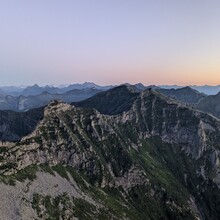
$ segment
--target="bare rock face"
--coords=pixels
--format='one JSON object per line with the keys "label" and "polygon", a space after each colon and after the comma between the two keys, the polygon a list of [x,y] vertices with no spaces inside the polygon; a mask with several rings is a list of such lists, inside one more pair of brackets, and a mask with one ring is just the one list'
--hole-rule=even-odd
{"label": "bare rock face", "polygon": [[[209,115],[193,109],[179,102],[168,98],[154,91],[146,90],[136,97],[130,109],[119,114],[105,115],[94,109],[80,108],[64,103],[55,101],[50,103],[44,110],[44,117],[32,132],[16,142],[0,142],[0,169],[3,188],[8,189],[4,184],[11,178],[15,178],[15,188],[9,188],[18,191],[21,177],[32,166],[40,167],[40,174],[36,174],[35,180],[29,182],[32,191],[29,197],[25,196],[30,207],[28,216],[50,216],[49,208],[44,205],[59,209],[59,216],[79,217],[83,213],[72,210],[82,206],[82,202],[86,212],[91,218],[112,219],[158,219],[165,216],[165,219],[210,219],[219,217],[220,209],[214,199],[220,198],[219,177],[219,159],[220,121]],[[58,183],[56,194],[47,194],[47,190],[39,184],[42,191],[35,191],[33,187],[37,184],[33,181],[39,181],[41,175],[46,175],[45,178],[65,178],[64,182]],[[68,183],[73,191],[78,183],[79,196],[73,195],[64,185]],[[115,204],[121,208],[116,210]],[[18,204],[13,204],[13,207],[18,207]],[[211,186],[212,192],[208,191]],[[22,186],[27,186],[26,182]],[[65,187],[63,191],[60,187]],[[64,207],[66,212],[62,212]]]}
{"label": "bare rock face", "polygon": [[181,103],[172,101],[164,97],[158,93],[150,91],[144,91],[140,96],[135,102],[130,111],[124,113],[122,119],[123,123],[135,124],[136,127],[141,135],[148,137],[149,136],[160,136],[164,142],[173,143],[180,145],[185,152],[189,154],[198,159],[209,149],[214,149],[217,143],[213,140],[219,139],[220,124],[220,120],[201,112],[188,107]]}
{"label": "bare rock face", "polygon": [[[76,199],[82,199],[89,203],[89,204],[94,205],[98,208],[102,206],[98,203],[97,203],[91,198],[84,194],[80,189],[77,184],[69,174],[69,181],[63,178],[56,173],[52,174],[40,172],[37,172],[35,181],[31,181],[27,180],[24,182],[17,182],[15,186],[8,185],[1,183],[0,186],[1,187],[0,194],[1,198],[0,205],[0,213],[1,219],[9,220],[14,219],[38,219],[42,214],[42,218],[45,219],[49,218],[45,212],[45,204],[39,204],[41,208],[39,207],[40,211],[37,212],[33,204],[34,199],[42,197],[46,195],[51,201],[61,195],[65,195],[71,204],[71,197],[74,197]],[[65,218],[71,218],[72,220],[73,211],[69,210],[69,212],[65,212]]]}

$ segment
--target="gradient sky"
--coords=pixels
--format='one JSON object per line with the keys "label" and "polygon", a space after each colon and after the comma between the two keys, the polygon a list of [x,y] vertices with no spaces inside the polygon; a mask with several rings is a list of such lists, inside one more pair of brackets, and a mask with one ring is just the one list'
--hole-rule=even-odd
{"label": "gradient sky", "polygon": [[0,0],[0,85],[27,85],[37,83],[41,85],[69,83],[92,81],[99,84],[117,84],[127,82],[134,83],[141,82],[146,85],[151,84],[177,84],[181,85],[198,84],[220,84],[220,0],[58,0]]}

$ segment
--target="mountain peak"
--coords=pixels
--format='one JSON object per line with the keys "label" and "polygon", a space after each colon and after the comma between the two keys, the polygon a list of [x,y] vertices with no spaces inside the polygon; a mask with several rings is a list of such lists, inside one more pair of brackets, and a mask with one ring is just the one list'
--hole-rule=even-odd
{"label": "mountain peak", "polygon": [[41,87],[37,84],[35,84],[32,86],[29,87],[35,88],[39,88]]}
{"label": "mountain peak", "polygon": [[68,110],[70,110],[74,108],[74,106],[63,102],[64,101],[58,100],[54,100],[52,101],[45,107],[44,116],[50,116],[52,113],[57,112],[64,112]]}
{"label": "mountain peak", "polygon": [[189,86],[184,86],[186,87],[179,88],[175,90],[184,91],[191,92],[200,93],[200,92],[196,90]]}
{"label": "mountain peak", "polygon": [[201,93],[194,89],[188,86],[184,87],[175,89],[174,88],[170,89],[162,89],[164,88],[157,89],[155,90],[161,93],[166,96],[179,100],[179,101],[191,104],[195,104],[202,100],[206,95],[202,93]]}
{"label": "mountain peak", "polygon": [[142,83],[138,83],[134,85],[137,89],[142,90],[146,89],[145,88],[145,87]]}
{"label": "mountain peak", "polygon": [[135,90],[134,86],[124,84],[119,86],[118,86],[103,92],[98,93],[92,97],[83,101],[79,102],[71,103],[77,106],[87,108],[93,108],[97,109],[100,113],[113,115],[122,113],[124,111],[128,111],[131,107],[133,103],[140,93]]}

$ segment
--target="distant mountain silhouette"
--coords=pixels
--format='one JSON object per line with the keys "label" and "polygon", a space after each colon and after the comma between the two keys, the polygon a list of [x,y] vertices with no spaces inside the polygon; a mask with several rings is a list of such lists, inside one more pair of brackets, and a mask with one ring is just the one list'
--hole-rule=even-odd
{"label": "distant mountain silhouette", "polygon": [[197,103],[207,96],[207,95],[204,94],[199,92],[196,90],[191,88],[191,87],[188,86],[186,87],[175,89],[155,89],[164,95],[172,97],[181,101],[184,102],[191,104],[195,104]]}

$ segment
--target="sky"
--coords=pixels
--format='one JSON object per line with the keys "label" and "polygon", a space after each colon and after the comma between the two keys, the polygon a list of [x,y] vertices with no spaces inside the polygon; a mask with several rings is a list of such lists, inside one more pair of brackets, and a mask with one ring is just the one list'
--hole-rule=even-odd
{"label": "sky", "polygon": [[140,82],[146,85],[154,84],[159,85],[165,84],[192,85],[201,85],[205,84],[214,85],[220,84],[220,0],[214,0],[83,0],[0,0],[0,85],[31,85],[36,83],[40,85],[91,82],[103,85]]}

